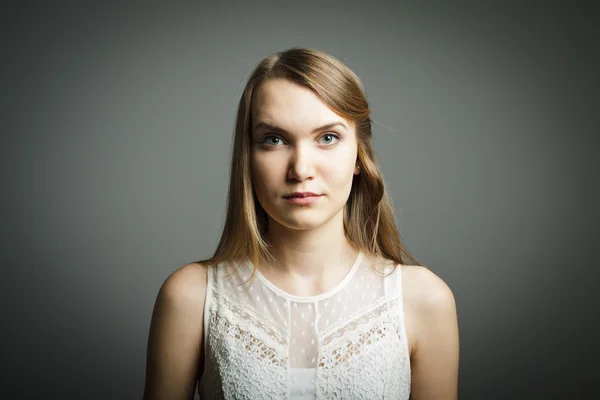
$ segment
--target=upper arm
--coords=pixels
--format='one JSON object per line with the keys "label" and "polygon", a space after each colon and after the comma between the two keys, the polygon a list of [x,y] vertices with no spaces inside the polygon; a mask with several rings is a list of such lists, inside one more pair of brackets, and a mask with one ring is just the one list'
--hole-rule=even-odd
{"label": "upper arm", "polygon": [[202,369],[204,304],[206,296],[207,282],[206,267],[198,264],[188,264],[173,272],[160,287],[155,303],[148,338],[144,395],[144,400],[159,399],[189,399],[193,398],[198,378]]}
{"label": "upper arm", "polygon": [[451,290],[443,281],[427,268],[421,267],[412,267],[404,274],[409,276],[407,280],[407,307],[412,315],[413,349],[411,356],[411,399],[456,399],[458,394],[459,336],[455,301]]}

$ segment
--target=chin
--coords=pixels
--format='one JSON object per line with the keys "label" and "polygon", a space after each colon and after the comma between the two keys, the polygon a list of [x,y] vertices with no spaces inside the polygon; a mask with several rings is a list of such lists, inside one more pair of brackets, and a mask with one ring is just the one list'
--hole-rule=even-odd
{"label": "chin", "polygon": [[344,206],[342,203],[336,212],[337,207],[333,209],[329,207],[316,207],[306,206],[308,207],[296,206],[290,207],[286,205],[282,206],[274,204],[268,204],[268,208],[263,207],[270,219],[277,224],[291,230],[308,230],[318,228],[328,223],[344,210]]}
{"label": "chin", "polygon": [[335,213],[331,215],[314,210],[307,209],[303,210],[297,210],[286,215],[274,215],[270,217],[282,226],[292,230],[308,230],[317,228],[326,224],[335,217]]}
{"label": "chin", "polygon": [[313,218],[298,218],[293,220],[287,219],[277,219],[277,222],[281,225],[289,229],[294,230],[308,230],[316,228],[327,222],[321,219]]}

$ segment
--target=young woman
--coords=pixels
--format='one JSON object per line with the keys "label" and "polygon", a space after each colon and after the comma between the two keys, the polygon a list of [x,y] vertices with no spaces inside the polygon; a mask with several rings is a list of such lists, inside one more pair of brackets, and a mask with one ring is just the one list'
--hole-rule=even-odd
{"label": "young woman", "polygon": [[402,245],[393,213],[371,145],[371,118],[365,94],[358,77],[334,57],[315,50],[294,48],[268,56],[256,67],[245,88],[239,104],[234,140],[226,223],[214,257],[183,266],[168,276],[158,293],[149,334],[144,399],[190,399],[196,390],[203,399],[457,399],[459,343],[456,310],[452,292],[441,279],[423,266]]}

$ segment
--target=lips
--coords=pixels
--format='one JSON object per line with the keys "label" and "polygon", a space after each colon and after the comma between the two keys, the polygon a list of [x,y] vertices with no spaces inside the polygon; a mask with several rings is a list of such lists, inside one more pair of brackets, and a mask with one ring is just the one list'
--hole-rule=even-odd
{"label": "lips", "polygon": [[316,197],[320,196],[320,195],[310,192],[295,192],[285,196],[283,197],[288,198],[299,198],[312,197]]}

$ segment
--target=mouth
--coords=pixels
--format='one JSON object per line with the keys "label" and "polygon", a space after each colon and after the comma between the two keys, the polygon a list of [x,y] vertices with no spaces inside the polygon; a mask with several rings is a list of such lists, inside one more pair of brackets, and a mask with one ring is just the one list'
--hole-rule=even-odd
{"label": "mouth", "polygon": [[310,192],[295,192],[284,196],[284,198],[300,198],[313,197],[317,197],[321,195]]}
{"label": "mouth", "polygon": [[285,196],[286,201],[293,205],[298,206],[309,206],[318,202],[321,196],[321,195],[310,192],[296,192]]}

